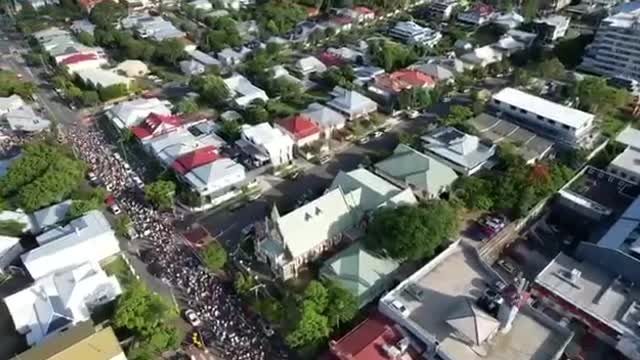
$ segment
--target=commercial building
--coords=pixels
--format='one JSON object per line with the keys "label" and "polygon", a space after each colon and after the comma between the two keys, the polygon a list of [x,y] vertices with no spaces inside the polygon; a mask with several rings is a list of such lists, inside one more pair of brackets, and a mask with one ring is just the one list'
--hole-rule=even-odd
{"label": "commercial building", "polygon": [[579,69],[601,75],[624,78],[640,81],[640,5],[628,10],[616,13],[604,19],[600,24],[593,41],[589,46]]}
{"label": "commercial building", "polygon": [[[36,280],[34,284],[27,288],[4,298],[4,302],[8,309],[17,332],[26,336],[26,340],[29,345],[39,344],[54,335],[65,331],[77,323],[89,320],[92,310],[96,307],[114,300],[123,291],[115,276],[108,276],[97,263],[85,262],[67,269],[58,271],[47,276]],[[93,249],[84,249],[89,252]]]}
{"label": "commercial building", "polygon": [[126,357],[111,327],[99,328],[94,326],[92,322],[89,320],[77,324],[69,328],[64,332],[59,333],[52,336],[45,342],[11,358],[11,360],[75,360],[80,359],[103,360],[126,360]]}
{"label": "commercial building", "polygon": [[281,130],[273,127],[267,123],[263,123],[253,126],[243,125],[241,131],[241,137],[237,143],[246,153],[252,157],[257,166],[269,163],[274,166],[277,166],[290,163],[293,159],[293,151],[294,141]]}
{"label": "commercial building", "polygon": [[401,282],[397,287],[386,294],[379,301],[379,311],[411,333],[426,349],[422,356],[429,359],[464,360],[559,360],[574,335],[569,330],[529,305],[529,294],[524,290],[527,280],[520,279],[515,283],[501,289],[490,285],[501,279],[499,275],[486,265],[472,246],[459,241],[452,244],[418,271]]}
{"label": "commercial building", "polygon": [[424,151],[459,173],[467,176],[472,175],[480,170],[495,153],[496,148],[495,145],[482,142],[477,136],[467,134],[453,127],[444,127],[435,130],[421,137],[421,141]]}
{"label": "commercial building", "polygon": [[395,24],[394,27],[389,30],[388,34],[392,37],[408,44],[420,44],[428,46],[434,46],[439,42],[442,37],[442,34],[432,29],[421,26],[412,21],[400,21]]}
{"label": "commercial building", "polygon": [[506,115],[537,133],[572,147],[589,146],[594,138],[594,115],[562,105],[544,99],[513,88],[506,88],[493,95],[490,103],[500,115]]}

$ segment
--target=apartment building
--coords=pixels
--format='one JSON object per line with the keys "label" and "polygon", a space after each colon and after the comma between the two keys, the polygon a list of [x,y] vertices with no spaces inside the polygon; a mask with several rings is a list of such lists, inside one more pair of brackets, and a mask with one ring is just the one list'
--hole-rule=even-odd
{"label": "apartment building", "polygon": [[627,78],[640,81],[640,6],[611,15],[602,21],[593,41],[589,47],[580,67],[582,70],[606,76]]}
{"label": "apartment building", "polygon": [[537,133],[572,147],[580,147],[589,145],[594,127],[594,115],[549,101],[544,99],[513,88],[505,88],[493,96],[491,104],[500,116],[506,115],[510,118]]}
{"label": "apartment building", "polygon": [[401,21],[396,23],[394,27],[389,30],[389,36],[399,40],[408,44],[422,44],[428,46],[434,46],[439,42],[442,37],[442,35],[438,32],[429,28],[421,26],[412,21]]}

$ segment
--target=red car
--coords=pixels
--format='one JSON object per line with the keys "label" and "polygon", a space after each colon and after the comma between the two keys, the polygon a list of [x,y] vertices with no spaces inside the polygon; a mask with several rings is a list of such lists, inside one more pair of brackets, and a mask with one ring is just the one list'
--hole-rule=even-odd
{"label": "red car", "polygon": [[115,197],[111,194],[110,194],[105,198],[105,203],[114,215],[118,215],[122,212],[119,206],[116,201]]}
{"label": "red car", "polygon": [[506,222],[504,218],[496,216],[490,216],[484,218],[479,222],[480,224],[482,233],[488,237],[493,237],[498,233],[506,226]]}

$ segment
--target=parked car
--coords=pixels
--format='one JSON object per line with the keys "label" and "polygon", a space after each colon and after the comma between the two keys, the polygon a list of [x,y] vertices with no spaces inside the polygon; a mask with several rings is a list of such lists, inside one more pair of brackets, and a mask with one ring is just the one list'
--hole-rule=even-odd
{"label": "parked car", "polygon": [[499,216],[490,216],[483,218],[480,222],[481,229],[482,233],[488,237],[493,237],[503,229],[506,225],[506,221],[503,217]]}
{"label": "parked car", "polygon": [[87,177],[89,180],[91,184],[96,185],[98,182],[98,178],[94,172],[89,172],[87,175]]}
{"label": "parked car", "polygon": [[358,143],[362,145],[367,143],[369,142],[369,138],[365,136],[365,137],[360,138],[358,141]]}
{"label": "parked car", "polygon": [[108,195],[106,199],[105,198],[105,202],[111,212],[115,215],[119,215],[122,211],[118,204],[117,203],[115,197],[112,195]]}
{"label": "parked car", "polygon": [[381,137],[384,133],[381,131],[375,131],[374,133],[373,131],[372,138],[377,138]]}
{"label": "parked car", "polygon": [[184,314],[186,319],[193,327],[197,327],[201,325],[202,322],[194,310],[190,309],[187,309]]}

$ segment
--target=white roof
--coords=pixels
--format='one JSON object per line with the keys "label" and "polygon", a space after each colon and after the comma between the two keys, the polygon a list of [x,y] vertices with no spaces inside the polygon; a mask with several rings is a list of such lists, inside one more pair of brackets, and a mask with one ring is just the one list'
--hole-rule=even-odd
{"label": "white roof", "polygon": [[116,254],[120,251],[119,245],[109,224],[104,215],[97,210],[93,210],[64,227],[53,229],[37,237],[37,241],[42,245],[22,255],[22,261],[32,277],[36,279],[54,272],[72,268],[86,262],[99,262],[106,258]]}
{"label": "white roof", "polygon": [[244,166],[228,158],[221,158],[210,163],[191,170],[185,176],[194,189],[201,192],[208,188],[212,188],[211,184],[219,184],[224,179],[230,179],[244,176],[245,172]]}
{"label": "white roof", "polygon": [[295,66],[299,69],[304,72],[324,72],[327,68],[325,64],[320,61],[320,60],[313,56],[309,56],[300,59],[296,61]]}
{"label": "white roof", "polygon": [[52,205],[34,212],[32,216],[34,224],[34,231],[38,233],[43,230],[62,221],[65,217],[72,203],[72,200],[67,200],[60,203]]}
{"label": "white roof", "polygon": [[189,52],[189,56],[200,63],[206,66],[211,66],[213,65],[220,66],[221,62],[209,55],[203,52],[198,50],[194,50],[194,51]]}
{"label": "white roof", "polygon": [[635,174],[636,177],[640,175],[640,150],[632,148],[627,148],[621,153],[613,159],[610,165],[623,169],[629,173]]}
{"label": "white roof", "polygon": [[365,112],[369,113],[377,110],[377,103],[365,96],[357,92],[357,91],[345,89],[341,87],[335,87],[331,94],[335,97],[326,104],[346,113],[353,114]]}
{"label": "white roof", "polygon": [[330,191],[318,198],[277,219],[277,224],[283,241],[293,258],[303,255],[312,249],[344,231],[355,226],[355,222],[350,212],[350,209],[340,189],[335,189]]}
{"label": "white roof", "polygon": [[78,69],[76,73],[83,81],[92,83],[104,87],[108,87],[114,85],[120,84],[124,84],[128,85],[131,79],[130,78],[119,75],[112,71],[99,68],[88,68],[84,69]]}
{"label": "white roof", "polygon": [[341,126],[345,124],[346,120],[344,116],[338,112],[326,106],[322,105],[318,103],[312,103],[305,109],[302,115],[306,116],[322,128],[329,128]]}
{"label": "white roof", "polygon": [[[8,236],[0,235],[0,259],[4,257],[5,255],[9,254],[14,247],[19,246],[20,246],[21,249],[20,243],[20,239],[21,238]],[[4,261],[0,261],[1,264],[7,263]],[[10,261],[14,259],[10,259],[9,261]],[[16,256],[17,258],[17,255],[13,255]]]}
{"label": "white roof", "polygon": [[493,95],[493,99],[497,100],[506,104],[512,105],[529,112],[577,129],[581,128],[593,120],[594,115],[582,111],[558,104],[513,88],[506,88]]}
{"label": "white roof", "polygon": [[180,68],[183,73],[187,75],[199,74],[204,72],[205,70],[205,66],[201,63],[195,60],[191,59],[192,60],[184,60],[179,63]]}
{"label": "white roof", "polygon": [[51,122],[37,115],[30,106],[25,106],[18,109],[12,110],[5,114],[5,119],[8,124],[10,129],[14,131],[33,132],[38,132],[50,127]]}
{"label": "white roof", "polygon": [[146,99],[142,98],[120,103],[107,111],[107,113],[116,126],[123,128],[137,125],[146,118],[149,114],[154,113],[161,115],[171,115],[171,111],[162,101],[157,98],[150,98]]}
{"label": "white roof", "polygon": [[293,140],[279,129],[273,127],[268,123],[262,123],[254,126],[243,125],[242,130],[242,134],[247,138],[253,140],[253,143],[257,145],[261,145],[268,149],[278,147],[293,146]]}
{"label": "white roof", "polygon": [[5,210],[7,211],[0,211],[0,221],[14,221],[24,224],[23,232],[29,231],[33,231],[34,225],[30,219],[29,215],[26,214],[20,210],[16,211],[11,211]]}
{"label": "white roof", "polygon": [[125,60],[117,65],[116,70],[122,71],[128,76],[139,76],[144,75],[149,72],[148,66],[143,62],[139,60]]}
{"label": "white roof", "polygon": [[637,129],[629,126],[617,135],[616,141],[636,149],[640,149],[640,130]]}
{"label": "white roof", "polygon": [[235,93],[234,100],[238,105],[243,106],[250,104],[253,100],[260,99],[265,101],[270,100],[263,90],[254,85],[242,75],[237,74],[223,81],[231,92]]}
{"label": "white roof", "polygon": [[17,330],[22,333],[27,332],[27,343],[31,345],[38,344],[48,336],[66,327],[90,319],[90,306],[107,303],[123,292],[115,276],[109,276],[95,263],[85,263],[68,271],[52,275],[38,280],[28,288],[4,298],[6,304]]}
{"label": "white roof", "polygon": [[25,104],[21,97],[15,94],[8,97],[0,97],[0,113],[4,113],[10,111],[15,110],[19,108],[24,106]]}

